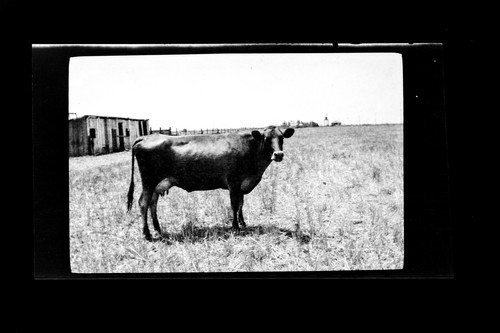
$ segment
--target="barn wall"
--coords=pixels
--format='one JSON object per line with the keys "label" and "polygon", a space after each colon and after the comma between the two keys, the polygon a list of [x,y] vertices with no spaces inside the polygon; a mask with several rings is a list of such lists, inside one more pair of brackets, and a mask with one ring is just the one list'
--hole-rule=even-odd
{"label": "barn wall", "polygon": [[68,137],[69,142],[69,146],[68,151],[69,156],[77,156],[77,152],[76,151],[78,148],[79,142],[76,142],[77,132],[76,134],[77,128],[75,125],[75,121],[71,119],[68,123],[69,129],[68,133],[69,135],[69,139]]}
{"label": "barn wall", "polygon": [[[140,122],[139,121],[135,121],[131,127],[132,129],[133,127],[134,135],[136,139],[138,137],[141,136],[139,128],[140,124]],[[132,133],[131,134],[132,136]]]}
{"label": "barn wall", "polygon": [[[140,129],[141,123],[141,121],[137,120],[130,120],[130,126],[129,128],[130,130],[129,145],[130,149],[132,145],[135,140],[136,139],[141,136],[150,134],[149,133],[148,131],[145,135]],[[150,122],[146,121],[146,126],[149,132],[149,123]],[[140,134],[143,133],[142,135]]]}
{"label": "barn wall", "polygon": [[[110,147],[110,152],[115,152],[119,151],[119,140],[117,136],[118,134],[118,123],[117,119],[109,119],[109,129],[110,141],[109,145]],[[114,131],[114,135],[113,137],[113,133]]]}
{"label": "barn wall", "polygon": [[[130,149],[135,139],[139,137],[141,133],[140,127],[143,121],[146,125],[146,130],[149,130],[149,121],[145,121],[122,118],[113,118],[90,116],[83,117],[69,121],[69,156],[81,156],[90,154],[90,137],[91,129],[95,129],[94,148],[94,154],[97,155],[120,151],[119,123],[122,123],[123,129],[123,150]],[[129,136],[127,136],[127,128],[129,131]],[[142,135],[148,135],[147,131]]]}
{"label": "barn wall", "polygon": [[87,123],[85,118],[80,118],[76,119],[69,120],[69,156],[78,156],[87,155],[88,151],[88,140],[86,127],[86,123]]}
{"label": "barn wall", "polygon": [[[131,148],[133,143],[137,138],[141,136],[148,135],[149,133],[149,121],[147,120],[142,121],[138,120],[130,120],[130,125],[129,130],[130,128],[129,147]],[[147,133],[143,133],[140,129],[142,122],[146,122]]]}
{"label": "barn wall", "polygon": [[104,131],[104,121],[99,118],[98,118],[91,117],[87,118],[87,136],[90,136],[90,129],[95,129],[95,134],[96,136],[94,140],[94,154],[99,154],[103,153],[103,147],[105,144],[105,139],[104,141],[105,136]]}

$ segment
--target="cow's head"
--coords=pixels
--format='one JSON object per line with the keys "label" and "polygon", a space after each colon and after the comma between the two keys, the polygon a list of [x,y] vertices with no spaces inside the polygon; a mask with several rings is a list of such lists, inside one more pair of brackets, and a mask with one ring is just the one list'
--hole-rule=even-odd
{"label": "cow's head", "polygon": [[256,130],[252,131],[252,135],[256,140],[262,144],[262,152],[265,156],[269,156],[270,159],[277,162],[281,162],[283,158],[283,138],[290,138],[294,133],[294,128],[288,128],[283,132],[278,128],[274,126],[270,126],[262,132]]}

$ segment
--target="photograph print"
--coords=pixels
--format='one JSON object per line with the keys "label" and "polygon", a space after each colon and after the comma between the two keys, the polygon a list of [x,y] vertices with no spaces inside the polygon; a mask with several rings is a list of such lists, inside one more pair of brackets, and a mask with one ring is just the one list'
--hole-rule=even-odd
{"label": "photograph print", "polygon": [[210,273],[399,270],[404,268],[403,76],[402,54],[388,52],[354,53],[229,53],[99,56],[74,56],[69,61],[69,95],[68,118],[70,264],[72,273]]}

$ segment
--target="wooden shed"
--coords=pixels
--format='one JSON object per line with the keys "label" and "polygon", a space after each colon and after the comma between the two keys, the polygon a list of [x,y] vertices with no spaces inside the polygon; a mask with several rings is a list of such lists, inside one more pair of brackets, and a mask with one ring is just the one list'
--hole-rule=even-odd
{"label": "wooden shed", "polygon": [[149,119],[137,119],[86,115],[78,118],[69,119],[69,156],[97,155],[126,150],[130,149],[132,144],[136,138],[148,134],[149,123]]}

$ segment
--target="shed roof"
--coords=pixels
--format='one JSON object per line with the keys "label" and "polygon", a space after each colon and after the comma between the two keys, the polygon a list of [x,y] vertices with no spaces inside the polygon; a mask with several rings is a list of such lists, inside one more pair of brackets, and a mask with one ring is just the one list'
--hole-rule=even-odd
{"label": "shed roof", "polygon": [[148,119],[142,119],[123,117],[115,117],[107,116],[89,115],[85,115],[77,118],[69,119],[69,121],[81,119],[86,118],[94,118],[113,119],[121,119],[126,120],[143,121],[150,120]]}

